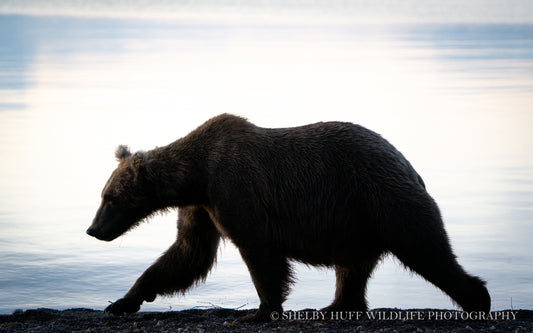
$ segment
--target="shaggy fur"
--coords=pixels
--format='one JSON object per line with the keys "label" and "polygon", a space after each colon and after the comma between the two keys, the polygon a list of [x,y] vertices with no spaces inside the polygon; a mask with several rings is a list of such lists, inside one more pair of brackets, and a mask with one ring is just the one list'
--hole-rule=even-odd
{"label": "shaggy fur", "polygon": [[457,262],[449,243],[437,205],[427,192],[423,181],[403,155],[378,134],[355,124],[337,122],[319,123],[295,128],[275,129],[260,128],[239,117],[223,114],[210,120],[183,138],[166,146],[142,153],[131,154],[124,146],[119,147],[116,154],[120,162],[102,191],[102,203],[87,234],[109,241],[119,236],[150,214],[161,209],[177,206],[179,213],[177,241],[138,280],[125,297],[107,307],[106,311],[116,314],[138,311],[143,301],[153,301],[156,296],[184,291],[198,281],[203,280],[214,262],[220,237],[230,239],[238,248],[249,270],[260,300],[259,310],[247,320],[269,320],[271,311],[281,311],[291,280],[290,260],[335,268],[337,282],[334,302],[324,310],[367,310],[365,295],[367,281],[379,259],[385,254],[392,253],[407,267],[440,288],[465,310],[490,311],[490,296],[481,279],[467,274]]}

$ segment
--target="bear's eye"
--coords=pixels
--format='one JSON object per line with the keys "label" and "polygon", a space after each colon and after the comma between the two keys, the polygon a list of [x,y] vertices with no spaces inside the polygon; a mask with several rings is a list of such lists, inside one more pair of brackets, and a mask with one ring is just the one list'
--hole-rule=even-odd
{"label": "bear's eye", "polygon": [[105,195],[103,199],[104,202],[109,205],[112,205],[116,203],[116,198],[110,195]]}

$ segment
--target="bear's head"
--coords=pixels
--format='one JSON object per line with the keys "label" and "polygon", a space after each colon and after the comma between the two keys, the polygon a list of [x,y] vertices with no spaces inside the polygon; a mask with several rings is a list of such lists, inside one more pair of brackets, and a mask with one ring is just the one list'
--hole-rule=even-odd
{"label": "bear's head", "polygon": [[152,183],[149,181],[151,172],[148,158],[146,153],[142,152],[131,154],[127,146],[120,145],[117,149],[115,155],[119,163],[118,167],[116,168],[107,182],[101,194],[102,199],[101,204],[91,225],[87,231],[88,234],[101,240],[110,241],[116,238],[136,225],[142,220],[158,209],[155,198]]}

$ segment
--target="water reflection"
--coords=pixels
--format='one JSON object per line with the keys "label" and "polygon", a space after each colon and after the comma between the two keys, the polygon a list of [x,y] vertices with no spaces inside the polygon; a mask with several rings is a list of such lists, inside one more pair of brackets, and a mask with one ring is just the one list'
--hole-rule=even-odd
{"label": "water reflection", "polygon": [[[1,15],[0,20],[0,164],[0,263],[0,312],[42,306],[60,308],[81,306],[99,308],[122,295],[138,276],[175,238],[175,213],[156,218],[112,243],[100,243],[83,234],[99,203],[100,190],[116,163],[112,154],[116,144],[127,143],[135,149],[150,149],[181,137],[213,115],[224,112],[238,113],[263,126],[290,126],[324,120],[345,120],[363,124],[385,135],[413,162],[441,207],[450,237],[462,264],[470,271],[487,279],[496,309],[517,308],[531,308],[533,296],[530,249],[533,190],[532,135],[533,69],[533,31],[531,25],[308,25],[272,26],[236,24],[203,25],[148,21]],[[160,300],[144,309],[179,309],[211,303],[222,306],[257,306],[257,298],[244,265],[230,244],[221,253],[218,266],[206,282],[184,297]],[[385,260],[368,286],[371,307],[454,307],[444,294],[406,271],[392,259]],[[333,298],[334,273],[297,266],[298,281],[285,307],[292,309],[326,306]]]}

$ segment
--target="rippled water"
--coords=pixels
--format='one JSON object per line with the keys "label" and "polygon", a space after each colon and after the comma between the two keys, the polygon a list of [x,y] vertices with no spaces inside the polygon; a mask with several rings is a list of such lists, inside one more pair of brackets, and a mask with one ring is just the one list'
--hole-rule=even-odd
{"label": "rippled water", "polygon": [[[212,116],[226,111],[239,114],[264,127],[294,126],[322,120],[342,120],[362,124],[384,135],[411,160],[440,206],[453,245],[461,263],[469,271],[487,280],[495,309],[533,308],[532,250],[533,196],[533,112],[533,26],[514,24],[301,24],[216,23],[46,16],[0,15],[0,314],[19,308],[50,307],[54,308],[85,307],[101,309],[125,293],[137,277],[175,238],[175,213],[159,216],[111,243],[100,242],[84,234],[99,203],[100,190],[115,165],[113,151],[117,144],[127,143],[134,149],[150,149],[181,137]],[[206,281],[185,295],[159,300],[142,308],[164,310],[206,306],[257,307],[258,300],[245,266],[229,241],[220,250],[218,264]],[[371,307],[425,308],[454,308],[446,295],[406,270],[390,257],[380,265],[369,285],[368,296]],[[334,295],[334,272],[297,265],[297,283],[284,307],[288,309],[317,308],[328,305]]]}

